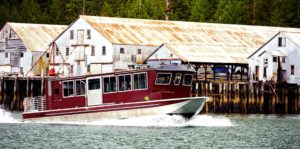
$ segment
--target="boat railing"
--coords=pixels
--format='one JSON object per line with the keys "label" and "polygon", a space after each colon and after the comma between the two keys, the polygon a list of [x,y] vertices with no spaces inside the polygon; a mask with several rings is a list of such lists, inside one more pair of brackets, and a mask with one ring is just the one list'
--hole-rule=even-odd
{"label": "boat railing", "polygon": [[34,97],[25,97],[23,103],[24,108],[24,112],[31,112],[42,111],[46,110],[46,101],[44,96],[38,96]]}

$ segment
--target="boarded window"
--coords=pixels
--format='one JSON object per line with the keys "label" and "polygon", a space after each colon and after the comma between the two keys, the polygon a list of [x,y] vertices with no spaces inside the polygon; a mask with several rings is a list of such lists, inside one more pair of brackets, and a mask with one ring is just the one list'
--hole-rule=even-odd
{"label": "boarded window", "polygon": [[125,52],[124,48],[120,48],[120,54],[125,54]]}
{"label": "boarded window", "polygon": [[118,77],[119,83],[119,91],[124,91],[131,90],[131,75],[123,75]]}
{"label": "boarded window", "polygon": [[294,65],[291,65],[291,75],[295,75],[295,70]]}
{"label": "boarded window", "polygon": [[134,89],[146,89],[147,87],[147,80],[146,73],[141,73],[139,74],[134,74]]}
{"label": "boarded window", "polygon": [[87,31],[87,39],[91,39],[91,30],[89,28]]}
{"label": "boarded window", "polygon": [[89,90],[93,90],[100,89],[100,79],[98,78],[96,79],[89,79],[88,82],[88,88]]}
{"label": "boarded window", "polygon": [[104,87],[104,92],[107,93],[112,92],[116,92],[116,77],[114,76],[110,77],[104,77],[103,81]]}
{"label": "boarded window", "polygon": [[70,39],[74,39],[74,30],[70,30]]}
{"label": "boarded window", "polygon": [[103,56],[106,55],[106,47],[104,45],[102,48],[102,54]]}
{"label": "boarded window", "polygon": [[137,49],[137,54],[141,54],[141,49]]}
{"label": "boarded window", "polygon": [[86,92],[85,87],[86,81],[84,80],[76,80],[76,95],[85,95]]}
{"label": "boarded window", "polygon": [[179,85],[181,80],[182,74],[180,73],[176,73],[174,81],[174,85]]}
{"label": "boarded window", "polygon": [[278,47],[284,47],[286,43],[286,38],[282,37],[279,37],[278,40]]}
{"label": "boarded window", "polygon": [[65,81],[67,82],[63,82],[63,96],[66,97],[74,96],[74,81]]}
{"label": "boarded window", "polygon": [[189,74],[185,74],[183,80],[183,85],[190,86],[192,82],[193,76],[194,75]]}
{"label": "boarded window", "polygon": [[67,46],[66,51],[66,56],[70,55],[69,54],[69,48]]}
{"label": "boarded window", "polygon": [[91,56],[95,56],[95,46],[92,46],[91,49]]}
{"label": "boarded window", "polygon": [[171,73],[158,73],[156,79],[155,84],[158,85],[169,85],[170,83],[171,77]]}

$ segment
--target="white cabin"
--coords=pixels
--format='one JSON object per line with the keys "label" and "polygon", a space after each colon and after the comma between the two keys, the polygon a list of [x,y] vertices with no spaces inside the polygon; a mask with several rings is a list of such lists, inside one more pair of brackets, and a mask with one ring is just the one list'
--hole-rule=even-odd
{"label": "white cabin", "polygon": [[0,32],[0,73],[3,75],[12,75],[31,76],[46,75],[47,71],[46,70],[48,66],[49,53],[45,53],[51,41],[58,35],[65,30],[67,26],[57,25],[32,24],[22,23],[13,23],[7,22],[3,27]]}
{"label": "white cabin", "polygon": [[277,34],[264,45],[254,52],[248,57],[249,61],[249,73],[251,80],[264,81],[270,81],[277,82],[281,81],[289,83],[295,83],[300,84],[300,65],[299,61],[300,55],[300,32],[280,32]]}

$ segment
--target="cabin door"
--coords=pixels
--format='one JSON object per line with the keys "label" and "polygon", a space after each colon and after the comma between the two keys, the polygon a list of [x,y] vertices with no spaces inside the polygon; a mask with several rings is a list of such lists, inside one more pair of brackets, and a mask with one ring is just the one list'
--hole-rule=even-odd
{"label": "cabin door", "polygon": [[102,89],[101,86],[101,77],[89,77],[91,78],[87,78],[87,105],[90,106],[98,105],[103,103]]}

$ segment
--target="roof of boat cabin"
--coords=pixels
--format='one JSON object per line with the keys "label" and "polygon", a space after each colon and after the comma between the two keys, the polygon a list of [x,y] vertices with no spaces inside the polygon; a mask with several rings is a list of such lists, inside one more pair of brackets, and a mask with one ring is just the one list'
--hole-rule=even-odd
{"label": "roof of boat cabin", "polygon": [[276,34],[280,31],[300,31],[298,28],[276,27],[263,26],[245,25],[228,24],[210,23],[194,22],[174,21],[139,19],[120,18],[110,17],[89,16],[81,15],[80,17],[88,23],[98,32],[113,44],[156,46],[164,44],[177,53],[184,61],[195,62],[226,63],[248,64],[247,58],[250,54],[260,47]]}

